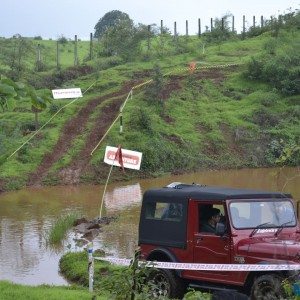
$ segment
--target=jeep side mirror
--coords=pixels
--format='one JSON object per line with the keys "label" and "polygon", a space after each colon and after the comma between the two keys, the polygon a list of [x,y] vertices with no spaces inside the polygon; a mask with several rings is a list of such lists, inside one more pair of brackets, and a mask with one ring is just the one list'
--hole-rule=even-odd
{"label": "jeep side mirror", "polygon": [[221,223],[217,223],[216,226],[216,235],[220,236],[222,237],[225,233],[226,229],[225,224]]}

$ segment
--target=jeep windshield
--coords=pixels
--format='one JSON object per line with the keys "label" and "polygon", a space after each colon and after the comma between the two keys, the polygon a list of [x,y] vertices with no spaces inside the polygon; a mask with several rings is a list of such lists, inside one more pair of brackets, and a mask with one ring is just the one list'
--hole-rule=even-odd
{"label": "jeep windshield", "polygon": [[296,218],[293,203],[289,200],[281,200],[275,199],[266,201],[264,200],[242,201],[231,202],[229,206],[230,215],[232,224],[234,228],[239,229],[253,229],[262,230],[267,228],[290,227],[294,227],[296,224]]}

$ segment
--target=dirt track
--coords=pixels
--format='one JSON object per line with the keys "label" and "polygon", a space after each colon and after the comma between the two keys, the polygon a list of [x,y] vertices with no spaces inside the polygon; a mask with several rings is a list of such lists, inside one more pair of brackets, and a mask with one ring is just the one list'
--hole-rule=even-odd
{"label": "dirt track", "polygon": [[[123,87],[118,91],[89,101],[86,106],[79,110],[76,116],[67,121],[57,142],[53,149],[45,155],[41,163],[35,172],[30,175],[27,185],[41,185],[43,180],[47,175],[52,165],[58,161],[70,148],[74,139],[85,132],[87,124],[90,114],[94,113],[98,106],[108,100],[108,104],[104,106],[97,116],[93,127],[87,136],[84,147],[76,157],[75,156],[69,166],[59,171],[58,176],[61,184],[74,184],[80,182],[80,176],[87,166],[91,157],[90,154],[97,143],[103,136],[118,114],[121,103],[125,100],[127,95],[131,89],[137,82],[130,81],[123,85]],[[206,79],[210,79],[216,84],[221,84],[225,77],[223,71],[219,69],[212,69],[208,70],[201,70],[195,73],[197,80]],[[170,76],[169,81],[165,86],[162,92],[162,97],[165,102],[172,92],[181,89],[181,81],[187,78],[185,76]]]}
{"label": "dirt track", "polygon": [[89,101],[86,106],[80,109],[76,116],[67,121],[57,142],[52,151],[46,154],[36,171],[30,175],[27,184],[36,186],[41,185],[42,181],[45,177],[52,166],[56,162],[69,150],[75,138],[84,133],[89,117],[101,103],[110,99],[118,98],[108,105],[104,107],[103,112],[97,119],[95,126],[92,130],[87,139],[85,148],[81,152],[78,159],[71,161],[72,169],[80,171],[86,163],[87,164],[90,158],[90,148],[93,148],[109,126],[117,115],[122,101],[125,100],[126,96],[133,86],[132,82],[126,84],[118,91]]}

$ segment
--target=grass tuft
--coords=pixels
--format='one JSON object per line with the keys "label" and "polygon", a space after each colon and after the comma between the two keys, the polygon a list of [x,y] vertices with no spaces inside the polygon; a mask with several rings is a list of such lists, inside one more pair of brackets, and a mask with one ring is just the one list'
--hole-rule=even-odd
{"label": "grass tuft", "polygon": [[70,213],[70,214],[61,217],[57,219],[51,228],[47,235],[47,242],[51,245],[56,245],[62,242],[62,241],[65,237],[68,230],[73,226],[74,222],[78,217],[78,215],[74,213]]}

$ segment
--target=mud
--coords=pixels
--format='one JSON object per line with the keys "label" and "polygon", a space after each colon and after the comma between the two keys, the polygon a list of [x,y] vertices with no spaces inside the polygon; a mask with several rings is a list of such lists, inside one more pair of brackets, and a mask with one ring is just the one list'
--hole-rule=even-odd
{"label": "mud", "polygon": [[[56,162],[68,151],[76,137],[84,133],[89,117],[95,110],[97,106],[110,99],[118,97],[125,100],[125,98],[135,83],[135,81],[131,81],[124,84],[124,86],[118,91],[89,101],[86,106],[80,109],[76,116],[67,121],[57,142],[53,149],[45,155],[41,163],[35,172],[29,175],[29,179],[27,183],[28,186],[40,186],[52,165]],[[71,172],[69,169],[62,171],[61,178],[67,178],[66,183],[72,183],[73,177],[78,178],[83,165],[85,165],[90,157],[85,153],[88,153],[90,149],[88,146],[92,147],[96,146],[94,142],[111,124],[114,118],[118,113],[121,102],[120,101],[113,101],[114,104],[108,104],[103,110],[104,113],[102,117],[97,120],[95,127],[102,128],[101,132],[95,133],[97,129],[94,128],[88,138],[87,146],[80,155],[84,155],[80,157],[79,156],[78,167],[73,165]]]}
{"label": "mud", "polygon": [[[119,113],[120,106],[125,99],[132,87],[144,81],[140,78],[126,82],[119,91],[100,97],[90,100],[85,107],[81,108],[76,115],[67,121],[57,142],[53,149],[44,156],[41,163],[35,172],[29,175],[28,186],[37,186],[42,185],[43,181],[48,174],[51,167],[68,151],[71,146],[73,141],[79,136],[85,133],[90,115],[97,109],[97,107],[107,101],[107,103],[99,112],[94,121],[93,127],[87,135],[84,148],[72,160],[68,166],[59,171],[58,176],[60,184],[78,184],[81,180],[81,176],[93,168],[88,164],[91,158],[90,153],[106,132]],[[165,85],[161,93],[161,97],[165,102],[170,97],[172,93],[179,91],[182,87],[182,81],[186,79],[186,75],[173,75],[168,77]],[[198,80],[205,79],[210,79],[216,84],[221,84],[224,80],[226,76],[224,70],[220,69],[203,69],[195,71],[194,75]],[[168,116],[161,116],[169,123],[173,123],[173,119]],[[144,76],[149,75],[148,71],[140,73],[135,73],[134,75]],[[175,139],[178,144],[181,142],[175,137],[170,137],[171,140]],[[1,190],[1,181],[0,183],[0,192]]]}

